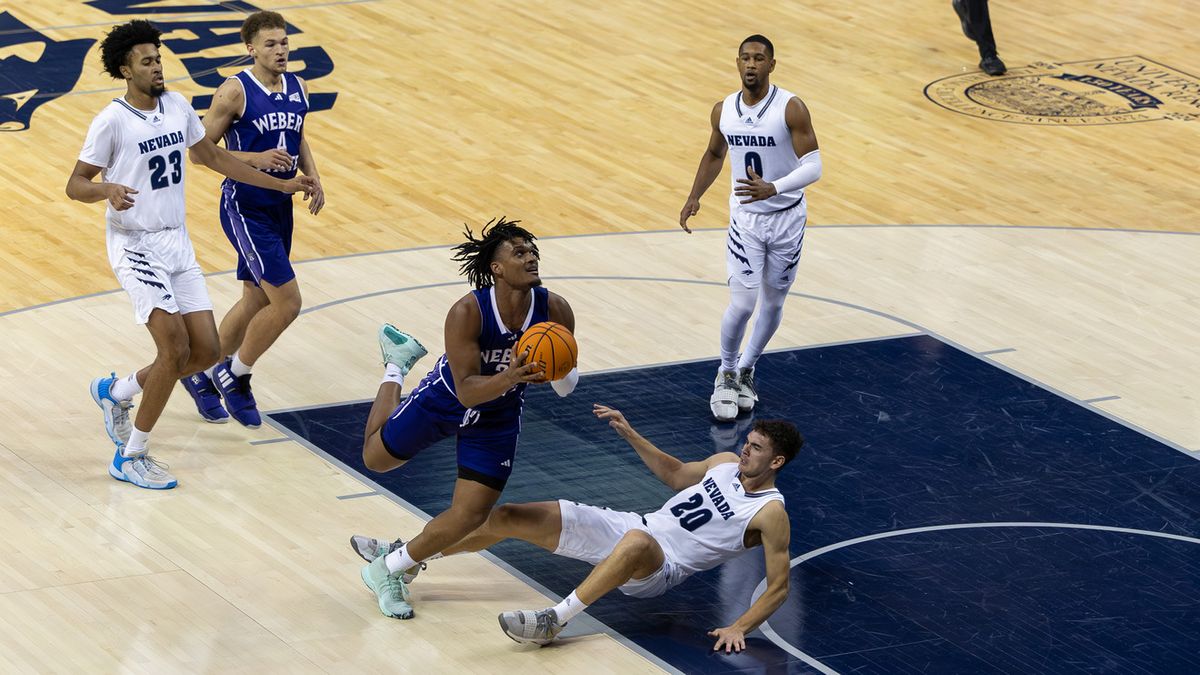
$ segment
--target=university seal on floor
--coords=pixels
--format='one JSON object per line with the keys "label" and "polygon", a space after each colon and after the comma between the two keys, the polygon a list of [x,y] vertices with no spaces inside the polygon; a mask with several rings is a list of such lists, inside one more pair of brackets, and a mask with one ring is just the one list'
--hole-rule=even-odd
{"label": "university seal on floor", "polygon": [[1003,77],[991,77],[981,72],[966,73],[936,80],[925,87],[924,93],[929,100],[951,111],[990,120],[1014,123],[1070,126],[1116,124],[1162,120],[1200,120],[1200,78],[1139,56],[1124,56],[1103,59],[1058,63],[1041,62],[1010,70]]}

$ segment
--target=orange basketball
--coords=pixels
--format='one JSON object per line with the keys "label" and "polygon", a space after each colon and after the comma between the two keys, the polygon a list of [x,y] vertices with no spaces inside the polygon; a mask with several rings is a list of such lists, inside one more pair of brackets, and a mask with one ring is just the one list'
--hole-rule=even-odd
{"label": "orange basketball", "polygon": [[539,363],[548,381],[561,379],[577,366],[578,347],[575,339],[570,331],[563,325],[552,322],[542,322],[530,326],[522,335],[516,346],[513,358],[515,362],[518,355],[529,349],[530,353],[526,363]]}

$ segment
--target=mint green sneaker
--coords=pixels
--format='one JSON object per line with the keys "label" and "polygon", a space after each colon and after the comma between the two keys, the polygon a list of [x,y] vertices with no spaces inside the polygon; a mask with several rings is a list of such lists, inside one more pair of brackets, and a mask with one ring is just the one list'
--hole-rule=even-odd
{"label": "mint green sneaker", "polygon": [[407,375],[416,362],[428,353],[421,343],[413,337],[401,331],[391,324],[387,323],[380,328],[378,336],[384,364],[394,364],[401,369],[402,374]]}
{"label": "mint green sneaker", "polygon": [[361,577],[367,587],[375,593],[380,611],[386,616],[399,619],[411,619],[414,615],[414,611],[409,601],[409,592],[401,577],[401,573],[390,574],[386,564],[386,556],[381,556],[361,569]]}

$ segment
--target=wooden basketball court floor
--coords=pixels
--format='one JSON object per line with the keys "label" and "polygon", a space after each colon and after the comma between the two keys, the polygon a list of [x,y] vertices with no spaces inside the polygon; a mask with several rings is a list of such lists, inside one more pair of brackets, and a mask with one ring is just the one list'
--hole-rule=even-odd
{"label": "wooden basketball court floor", "polygon": [[[801,270],[773,349],[923,332],[932,333],[1186,452],[1199,451],[1200,203],[1196,191],[1200,57],[1193,35],[1200,11],[1189,3],[998,2],[992,7],[994,31],[1013,78],[1053,65],[1133,58],[1170,67],[1175,95],[1121,123],[1066,123],[1052,114],[1002,121],[956,112],[925,93],[932,82],[975,71],[975,47],[963,38],[949,4],[803,2],[737,7],[715,2],[445,3],[369,1],[254,4],[281,11],[298,30],[292,48],[319,47],[334,67],[309,81],[310,92],[337,93],[333,108],[310,115],[307,132],[321,169],[329,204],[318,218],[298,208],[294,257],[307,310],[255,368],[256,396],[265,411],[369,398],[379,381],[375,328],[391,320],[440,351],[444,310],[466,290],[448,257],[463,225],[507,214],[542,236],[543,275],[576,309],[583,372],[713,357],[725,299],[723,258],[727,171],[711,187],[689,237],[675,224],[707,136],[711,104],[737,87],[734,51],[746,34],[765,32],[776,44],[775,83],[799,93],[811,110],[825,165],[824,178],[809,190],[810,223]],[[8,92],[21,101],[44,99],[24,129],[0,134],[2,397],[0,409],[0,538],[0,665],[4,671],[262,671],[655,672],[660,666],[601,633],[542,650],[522,649],[497,632],[496,612],[548,603],[536,590],[479,555],[440,561],[437,582],[414,587],[419,617],[404,624],[379,616],[345,543],[350,533],[412,533],[420,519],[381,496],[348,499],[363,483],[265,426],[256,431],[200,423],[186,395],[176,391],[151,441],[181,483],[162,493],[139,490],[105,475],[111,450],[86,387],[92,377],[147,363],[152,347],[106,265],[102,207],[67,201],[62,190],[93,114],[124,89],[100,74],[96,44],[65,92]],[[183,39],[235,30],[250,5],[197,3],[61,2],[0,4],[22,26],[0,32],[0,82],[19,60],[37,62],[54,42],[100,38],[110,25],[138,15],[190,25],[167,37]],[[216,177],[202,168],[189,168],[188,226],[220,317],[238,295],[233,256],[216,220]],[[184,54],[163,50],[169,86],[190,97],[212,93],[199,58],[231,64],[242,51],[235,45]]]}

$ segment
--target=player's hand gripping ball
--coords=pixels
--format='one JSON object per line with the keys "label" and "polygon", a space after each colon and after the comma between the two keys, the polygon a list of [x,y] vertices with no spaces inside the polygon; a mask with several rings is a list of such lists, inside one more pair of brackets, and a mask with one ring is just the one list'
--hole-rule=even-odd
{"label": "player's hand gripping ball", "polygon": [[525,363],[538,363],[545,374],[547,382],[561,379],[577,366],[578,349],[576,341],[571,332],[563,325],[553,322],[542,322],[530,326],[522,335],[516,346],[515,354],[522,354],[527,349],[531,350]]}

